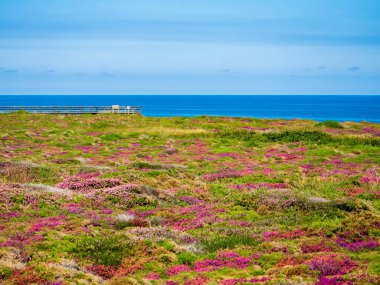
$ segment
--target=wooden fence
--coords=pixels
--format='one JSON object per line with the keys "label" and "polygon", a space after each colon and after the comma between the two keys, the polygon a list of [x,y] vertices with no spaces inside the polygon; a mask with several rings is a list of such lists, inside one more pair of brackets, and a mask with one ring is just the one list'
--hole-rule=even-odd
{"label": "wooden fence", "polygon": [[102,114],[106,113],[123,114],[141,114],[143,108],[134,106],[124,106],[114,105],[112,106],[0,106],[0,113],[9,113],[21,111],[25,111],[29,113],[52,114]]}

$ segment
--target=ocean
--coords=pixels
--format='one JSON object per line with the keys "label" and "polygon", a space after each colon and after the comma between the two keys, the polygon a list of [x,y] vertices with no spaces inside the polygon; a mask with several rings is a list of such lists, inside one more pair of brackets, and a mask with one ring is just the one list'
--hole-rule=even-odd
{"label": "ocean", "polygon": [[214,95],[196,96],[180,95],[176,96],[152,95],[141,96],[137,95],[115,96],[111,95],[93,96],[88,95],[66,96],[50,96],[20,95],[16,96],[0,95],[0,106],[109,106],[113,105],[134,106],[142,106],[143,116],[169,117],[174,116],[183,116],[190,117],[203,115],[241,117],[298,119],[311,119],[319,121],[331,120],[342,121],[367,121],[380,123],[380,96],[300,96],[278,95],[247,96],[233,95],[222,96]]}

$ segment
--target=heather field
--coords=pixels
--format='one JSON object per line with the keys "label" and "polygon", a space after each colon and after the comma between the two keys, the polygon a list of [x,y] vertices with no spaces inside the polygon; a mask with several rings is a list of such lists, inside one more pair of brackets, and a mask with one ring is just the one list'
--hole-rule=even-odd
{"label": "heather field", "polygon": [[175,118],[149,118],[108,114],[74,116],[15,114],[0,115],[0,284],[149,284],[186,285],[217,284],[380,284],[380,125],[369,123],[318,122],[306,120],[266,120],[219,117]]}

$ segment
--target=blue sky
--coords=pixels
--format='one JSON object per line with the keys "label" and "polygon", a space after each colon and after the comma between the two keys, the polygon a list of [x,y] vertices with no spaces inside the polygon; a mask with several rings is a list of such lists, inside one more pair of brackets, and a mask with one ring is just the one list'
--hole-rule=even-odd
{"label": "blue sky", "polygon": [[0,0],[0,94],[380,94],[380,1],[374,0],[160,0]]}

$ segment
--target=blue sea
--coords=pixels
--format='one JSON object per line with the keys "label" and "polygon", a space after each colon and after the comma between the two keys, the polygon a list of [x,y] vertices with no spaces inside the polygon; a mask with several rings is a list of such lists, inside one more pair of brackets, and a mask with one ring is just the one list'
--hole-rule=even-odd
{"label": "blue sea", "polygon": [[108,95],[96,96],[33,96],[10,96],[0,95],[0,106],[109,106],[113,105],[134,106],[141,106],[143,110],[143,115],[160,117],[179,116],[191,117],[200,115],[221,116],[265,118],[279,118],[290,119],[297,118],[321,121],[327,120],[346,121],[367,121],[380,123],[380,96],[293,96],[283,95],[271,96],[267,95],[257,96],[249,96],[227,95],[187,96],[183,95],[179,96],[148,95],[144,96],[137,95],[119,96]]}

